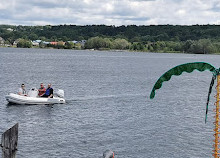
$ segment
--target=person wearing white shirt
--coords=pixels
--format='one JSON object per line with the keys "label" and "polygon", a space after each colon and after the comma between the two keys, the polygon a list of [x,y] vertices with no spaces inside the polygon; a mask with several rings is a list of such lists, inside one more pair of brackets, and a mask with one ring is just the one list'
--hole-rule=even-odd
{"label": "person wearing white shirt", "polygon": [[27,93],[25,89],[25,85],[23,84],[21,84],[21,88],[19,88],[18,94],[23,96],[27,96]]}

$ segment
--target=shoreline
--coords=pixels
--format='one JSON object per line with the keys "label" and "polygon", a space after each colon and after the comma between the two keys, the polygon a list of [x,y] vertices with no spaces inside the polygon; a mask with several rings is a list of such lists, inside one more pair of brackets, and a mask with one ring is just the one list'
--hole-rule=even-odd
{"label": "shoreline", "polygon": [[[212,53],[208,54],[200,53],[186,53],[178,51],[172,51],[164,52],[160,51],[156,52],[143,51],[139,51],[129,50],[130,49],[125,50],[109,49],[59,49],[51,47],[40,48],[38,47],[33,47],[29,48],[21,48],[24,49],[41,49],[48,50],[46,49],[50,50],[54,49],[55,50],[73,50],[82,51],[80,50],[84,51],[82,50],[91,51],[104,51],[109,52],[107,51],[112,52],[135,52],[139,53],[137,52],[144,53],[160,53],[167,54],[165,53],[174,54],[187,54],[202,55],[220,55],[220,53]],[[9,46],[11,47],[4,46],[0,46],[0,48],[12,48],[17,49],[18,47],[18,49],[22,47]]]}

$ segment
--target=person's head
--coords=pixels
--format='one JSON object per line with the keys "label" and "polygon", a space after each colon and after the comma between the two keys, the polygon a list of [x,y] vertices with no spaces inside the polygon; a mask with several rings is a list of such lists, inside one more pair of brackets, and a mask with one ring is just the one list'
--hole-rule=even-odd
{"label": "person's head", "polygon": [[21,84],[21,88],[24,89],[25,87],[25,85],[23,84]]}
{"label": "person's head", "polygon": [[41,88],[44,88],[44,84],[42,82],[40,85]]}
{"label": "person's head", "polygon": [[52,87],[51,86],[51,84],[48,84],[48,88]]}
{"label": "person's head", "polygon": [[114,152],[110,150],[106,150],[103,154],[103,158],[114,158]]}

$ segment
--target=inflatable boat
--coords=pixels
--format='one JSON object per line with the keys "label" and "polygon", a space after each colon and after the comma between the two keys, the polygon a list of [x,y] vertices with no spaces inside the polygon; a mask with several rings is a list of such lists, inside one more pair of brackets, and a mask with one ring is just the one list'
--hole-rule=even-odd
{"label": "inflatable boat", "polygon": [[31,88],[27,95],[28,96],[24,96],[13,93],[8,93],[10,94],[6,95],[6,100],[11,104],[25,104],[29,105],[40,104],[64,104],[65,102],[64,95],[64,91],[59,89],[57,90],[59,91],[55,92],[53,98],[50,98],[38,97],[38,90],[35,88]]}

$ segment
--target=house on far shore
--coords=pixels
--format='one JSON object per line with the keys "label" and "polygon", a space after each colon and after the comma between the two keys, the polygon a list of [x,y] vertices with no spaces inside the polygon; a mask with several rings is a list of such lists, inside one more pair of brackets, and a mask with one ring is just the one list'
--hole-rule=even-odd
{"label": "house on far shore", "polygon": [[46,45],[50,44],[50,42],[47,42],[43,41],[42,43]]}
{"label": "house on far shore", "polygon": [[13,28],[7,28],[7,31],[11,31],[10,32],[15,30],[11,29]]}
{"label": "house on far shore", "polygon": [[67,42],[71,42],[75,44],[79,42],[75,40],[73,41],[69,41]]}
{"label": "house on far shore", "polygon": [[86,41],[87,40],[81,40],[80,42],[81,46],[83,46],[84,48]]}
{"label": "house on far shore", "polygon": [[35,41],[32,41],[32,45],[35,46],[39,46],[39,43]]}
{"label": "house on far shore", "polygon": [[16,39],[13,43],[13,46],[17,47],[17,45],[20,39]]}
{"label": "house on far shore", "polygon": [[57,42],[50,42],[51,45],[57,45],[59,43]]}
{"label": "house on far shore", "polygon": [[71,42],[75,44],[81,44],[79,45],[84,46],[86,42],[86,40],[82,40],[80,41],[72,40],[74,41],[69,41],[67,42]]}
{"label": "house on far shore", "polygon": [[4,45],[5,44],[5,40],[1,37],[0,38],[0,45]]}
{"label": "house on far shore", "polygon": [[65,45],[65,42],[61,41],[57,42],[52,41],[54,42],[50,42],[51,45]]}
{"label": "house on far shore", "polygon": [[34,40],[33,42],[32,40],[32,45],[35,46],[39,46],[39,45],[42,40]]}

